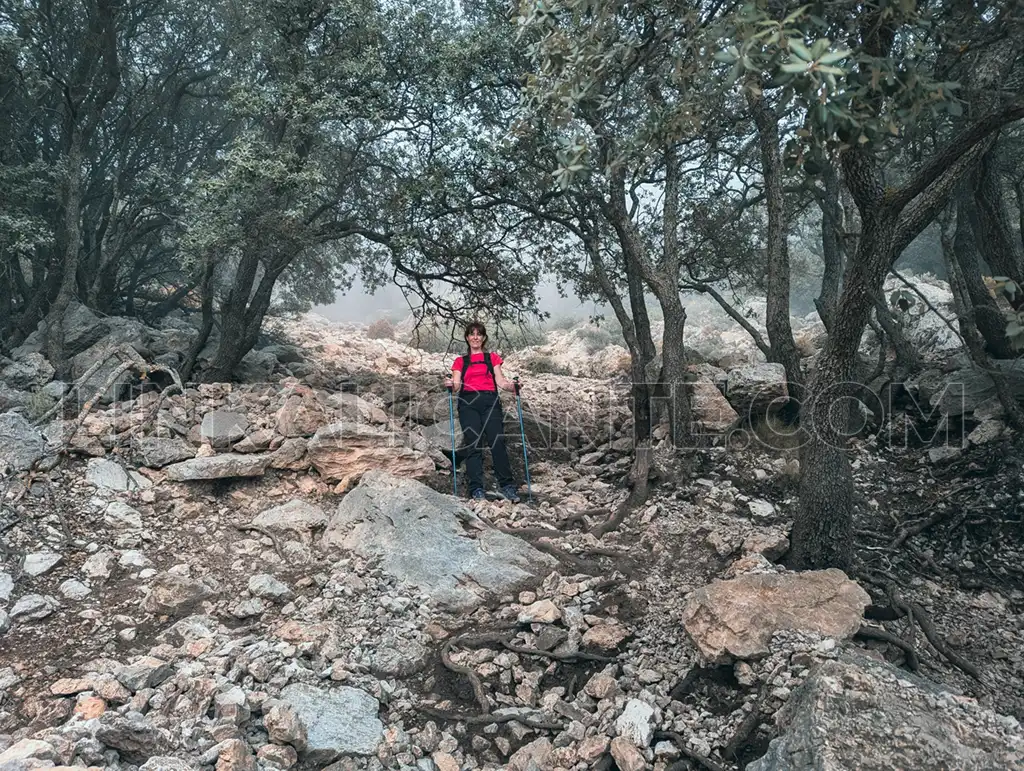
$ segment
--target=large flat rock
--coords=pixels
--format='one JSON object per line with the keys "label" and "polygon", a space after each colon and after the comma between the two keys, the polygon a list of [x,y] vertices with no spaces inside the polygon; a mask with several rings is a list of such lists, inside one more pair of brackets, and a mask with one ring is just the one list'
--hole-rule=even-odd
{"label": "large flat rock", "polygon": [[261,454],[243,455],[227,453],[225,454],[195,458],[172,464],[165,467],[167,478],[174,481],[191,481],[227,478],[262,476],[271,460],[271,454]]}
{"label": "large flat rock", "polygon": [[767,654],[772,635],[779,630],[811,632],[839,639],[851,637],[860,626],[865,608],[870,602],[869,595],[839,569],[818,571],[744,574],[732,579],[716,581],[691,593],[683,615],[684,627],[704,658],[713,663],[724,663],[734,659],[751,659]]}
{"label": "large flat rock", "polygon": [[0,474],[6,466],[16,471],[27,470],[38,460],[43,457],[45,450],[45,442],[42,435],[22,416],[15,413],[9,412],[0,415]]}
{"label": "large flat rock", "polygon": [[304,756],[307,761],[323,764],[329,763],[342,755],[373,755],[383,737],[383,725],[378,717],[379,703],[373,696],[357,688],[342,686],[324,690],[304,683],[294,683],[285,687],[281,693],[281,699],[291,705],[307,732],[307,741]]}
{"label": "large flat rock", "polygon": [[435,466],[434,461],[424,452],[412,448],[396,432],[362,423],[334,423],[318,429],[307,445],[307,458],[323,478],[332,481],[354,479],[371,470],[385,468],[397,475],[414,478],[421,478],[433,473]]}
{"label": "large flat rock", "polygon": [[845,653],[839,659],[824,662],[795,692],[775,718],[783,735],[772,741],[766,755],[747,766],[746,771],[918,771],[944,769],[960,771],[1001,771],[1024,768],[1024,734],[1015,718],[1001,716],[981,707],[974,699],[955,695],[928,681],[859,654]]}
{"label": "large flat rock", "polygon": [[437,492],[418,482],[376,470],[365,473],[359,485],[345,497],[331,518],[321,543],[325,549],[335,549],[381,559],[385,570],[402,581],[415,585],[440,605],[458,609],[472,608],[490,595],[509,591],[555,565],[556,561],[519,539],[488,526],[469,509],[451,497]]}

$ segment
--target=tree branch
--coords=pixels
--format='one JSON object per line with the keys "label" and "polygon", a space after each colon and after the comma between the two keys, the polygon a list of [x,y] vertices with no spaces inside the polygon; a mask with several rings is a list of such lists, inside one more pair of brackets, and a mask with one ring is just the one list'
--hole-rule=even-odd
{"label": "tree branch", "polygon": [[980,143],[1008,123],[1024,117],[1024,99],[1017,99],[985,115],[948,142],[943,149],[917,171],[909,182],[894,193],[890,199],[890,204],[898,211],[909,205],[917,196],[924,192],[950,169],[964,155],[972,150]]}

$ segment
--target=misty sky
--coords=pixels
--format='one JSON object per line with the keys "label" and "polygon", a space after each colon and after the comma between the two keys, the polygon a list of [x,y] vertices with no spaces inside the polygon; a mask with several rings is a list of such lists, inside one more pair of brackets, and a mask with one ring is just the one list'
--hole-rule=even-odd
{"label": "misty sky", "polygon": [[[313,312],[321,315],[332,321],[341,322],[358,322],[369,323],[383,316],[397,312],[406,313],[408,307],[401,293],[396,287],[389,285],[372,295],[366,293],[357,277],[350,292],[339,294],[331,305],[313,307]],[[599,311],[599,306],[594,303],[582,304],[574,298],[561,298],[553,282],[541,285],[540,292],[540,308],[550,313],[554,319],[563,316],[585,317]]]}

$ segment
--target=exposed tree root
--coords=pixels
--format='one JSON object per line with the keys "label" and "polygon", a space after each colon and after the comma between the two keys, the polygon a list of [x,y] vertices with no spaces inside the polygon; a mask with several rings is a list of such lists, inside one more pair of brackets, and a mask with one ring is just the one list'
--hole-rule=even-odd
{"label": "exposed tree root", "polygon": [[525,716],[517,715],[495,715],[491,714],[473,715],[463,714],[452,711],[443,710],[427,705],[418,705],[419,711],[439,719],[453,722],[457,721],[472,725],[501,724],[515,721],[532,728],[546,730],[559,731],[563,729],[563,724],[556,722],[536,720]]}
{"label": "exposed tree root", "polygon": [[894,634],[884,629],[866,625],[862,625],[859,630],[855,633],[855,637],[878,640],[884,641],[904,651],[906,658],[907,667],[912,671],[916,672],[919,668],[919,660],[917,652],[911,644]]}
{"label": "exposed tree root", "polygon": [[[920,627],[931,646],[952,664],[980,682],[984,682],[979,669],[949,647],[938,633],[930,617],[919,604],[903,600],[896,590],[895,578],[887,574],[888,582],[883,582],[870,571],[863,571],[859,574],[863,580],[885,590],[897,618],[908,618],[910,633],[913,634],[914,622]],[[913,642],[902,641],[902,643],[893,643],[905,651],[907,645],[913,648]]]}
{"label": "exposed tree root", "polygon": [[618,529],[623,523],[628,515],[646,501],[649,495],[649,478],[652,467],[652,461],[653,449],[648,441],[636,447],[636,454],[630,474],[631,487],[628,497],[619,505],[614,513],[608,518],[592,528],[590,532],[599,539],[608,533]]}
{"label": "exposed tree root", "polygon": [[[537,549],[546,553],[581,573],[592,575],[599,575],[607,570],[597,563],[582,559],[560,548],[540,539],[550,537],[555,537],[559,535],[558,531],[547,530],[543,528],[521,528],[500,527],[496,528],[504,533],[521,537]],[[537,531],[543,531],[543,535],[530,535]]]}
{"label": "exposed tree root", "polygon": [[490,632],[492,633],[469,634],[461,636],[457,641],[459,645],[475,648],[490,644],[497,644],[510,651],[522,655],[535,656],[561,662],[591,661],[603,663],[615,662],[617,658],[582,652],[560,654],[517,645],[511,642],[512,632]]}
{"label": "exposed tree root", "polygon": [[[670,731],[654,731],[654,740],[662,740],[667,739],[672,741],[683,755],[691,761],[696,763],[709,771],[728,771],[725,767],[711,759],[696,752],[689,747],[684,737],[678,733]],[[688,764],[677,762],[670,765],[666,771],[685,771]]]}

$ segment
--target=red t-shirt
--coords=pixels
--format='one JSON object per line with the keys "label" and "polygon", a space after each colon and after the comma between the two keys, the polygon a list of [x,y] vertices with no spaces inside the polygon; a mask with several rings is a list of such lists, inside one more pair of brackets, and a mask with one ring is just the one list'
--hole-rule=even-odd
{"label": "red t-shirt", "polygon": [[[462,375],[462,389],[466,391],[496,391],[495,383],[486,365],[483,352],[472,355],[469,363],[465,368]],[[499,366],[504,362],[498,353],[488,352],[493,367]],[[453,372],[461,369],[464,356],[460,356],[455,361],[452,367]]]}

